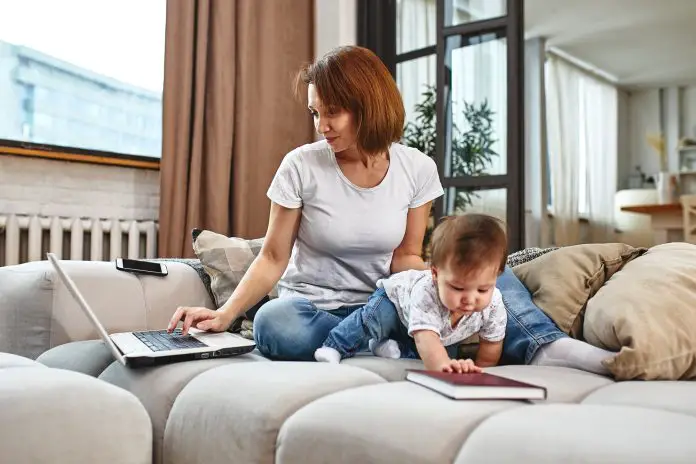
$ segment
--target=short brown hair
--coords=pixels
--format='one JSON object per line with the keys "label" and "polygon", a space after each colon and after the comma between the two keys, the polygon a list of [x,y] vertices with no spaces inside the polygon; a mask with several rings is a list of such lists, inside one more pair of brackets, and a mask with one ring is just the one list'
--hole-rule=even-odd
{"label": "short brown hair", "polygon": [[503,222],[494,217],[483,214],[469,213],[465,215],[445,217],[437,226],[433,232],[431,244],[432,248],[431,265],[436,266],[443,266],[454,265],[460,268],[476,268],[495,263],[500,273],[505,269],[508,253],[507,235]]}
{"label": "short brown hair", "polygon": [[301,84],[313,84],[323,104],[327,107],[341,108],[351,112],[356,119],[358,149],[365,154],[375,154],[385,152],[391,143],[399,141],[403,134],[405,112],[402,97],[391,74],[382,61],[369,49],[356,46],[345,46],[334,49],[313,63],[303,67],[298,74],[295,83],[299,95]]}

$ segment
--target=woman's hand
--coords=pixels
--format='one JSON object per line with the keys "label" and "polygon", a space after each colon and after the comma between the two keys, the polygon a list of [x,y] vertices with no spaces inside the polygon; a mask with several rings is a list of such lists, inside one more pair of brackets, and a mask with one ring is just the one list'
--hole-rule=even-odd
{"label": "woman's hand", "polygon": [[203,307],[178,307],[169,323],[167,330],[170,333],[175,329],[179,321],[183,320],[182,335],[187,335],[190,327],[194,327],[200,330],[216,332],[221,332],[227,330],[233,322],[227,313],[223,311],[216,311]]}
{"label": "woman's hand", "polygon": [[463,359],[455,360],[457,359],[451,359],[441,365],[439,370],[443,372],[450,373],[478,373],[483,372],[481,368],[475,365],[474,361],[470,359],[463,360]]}

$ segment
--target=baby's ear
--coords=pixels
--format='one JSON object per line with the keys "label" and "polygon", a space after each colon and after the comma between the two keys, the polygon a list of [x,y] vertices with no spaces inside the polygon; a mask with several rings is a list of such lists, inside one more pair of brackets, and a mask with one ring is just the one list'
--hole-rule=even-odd
{"label": "baby's ear", "polygon": [[433,266],[431,266],[432,279],[437,280],[437,267]]}

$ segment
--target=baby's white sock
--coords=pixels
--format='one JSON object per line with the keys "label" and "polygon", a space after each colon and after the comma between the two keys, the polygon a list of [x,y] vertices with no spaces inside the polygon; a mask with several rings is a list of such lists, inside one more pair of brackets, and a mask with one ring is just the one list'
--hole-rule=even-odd
{"label": "baby's white sock", "polygon": [[568,367],[574,368],[602,375],[608,375],[610,372],[601,362],[615,355],[615,353],[601,349],[583,341],[567,337],[563,337],[540,348],[530,363],[532,365]]}
{"label": "baby's white sock", "polygon": [[316,361],[321,362],[333,363],[337,364],[340,363],[341,358],[340,354],[336,349],[326,346],[322,346],[315,351],[314,356]]}
{"label": "baby's white sock", "polygon": [[400,359],[401,353],[398,344],[395,340],[388,339],[380,343],[376,343],[374,339],[370,339],[369,344],[369,348],[375,356],[386,358],[395,359]]}

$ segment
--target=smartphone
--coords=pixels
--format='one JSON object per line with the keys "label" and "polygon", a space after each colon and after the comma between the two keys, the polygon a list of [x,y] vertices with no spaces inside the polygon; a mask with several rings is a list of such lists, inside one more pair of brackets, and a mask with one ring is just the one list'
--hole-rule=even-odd
{"label": "smartphone", "polygon": [[164,263],[141,260],[118,258],[116,260],[116,268],[122,271],[152,275],[161,276],[165,276],[169,274]]}

